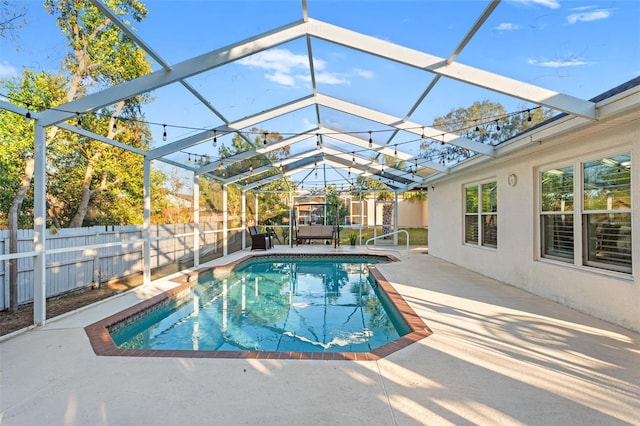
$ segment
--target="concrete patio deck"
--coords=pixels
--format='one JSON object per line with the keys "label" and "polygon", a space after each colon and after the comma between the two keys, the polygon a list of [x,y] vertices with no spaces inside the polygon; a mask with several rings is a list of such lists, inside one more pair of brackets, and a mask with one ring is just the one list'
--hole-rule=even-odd
{"label": "concrete patio deck", "polygon": [[[414,248],[398,262],[377,267],[432,330],[433,335],[377,361],[343,361],[109,357],[95,356],[83,327],[176,285],[164,278],[107,301],[51,321],[44,326],[0,341],[0,424],[5,425],[239,425],[365,425],[462,424],[593,425],[640,424],[640,335],[424,254],[425,248]],[[278,246],[270,252],[330,251],[353,252],[355,248],[312,245],[295,247]],[[244,251],[210,264],[224,264],[248,253]]]}

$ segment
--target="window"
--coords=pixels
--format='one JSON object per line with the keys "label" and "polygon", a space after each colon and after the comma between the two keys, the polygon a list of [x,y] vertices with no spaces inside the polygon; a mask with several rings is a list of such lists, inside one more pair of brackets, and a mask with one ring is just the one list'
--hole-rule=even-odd
{"label": "window", "polygon": [[485,246],[490,247],[497,247],[497,182],[488,182],[483,184],[470,186],[465,187],[465,243]]}
{"label": "window", "polygon": [[541,195],[542,199],[541,206],[541,240],[542,256],[568,262],[574,262],[574,210],[573,206],[574,194],[574,168],[570,166],[541,172]]}
{"label": "window", "polygon": [[586,265],[621,271],[631,273],[631,248],[631,167],[630,154],[626,154],[583,163],[583,196],[582,223],[584,247],[583,258]]}
{"label": "window", "polygon": [[[579,163],[575,165],[545,170],[540,173],[540,212],[541,256],[571,263],[577,262],[583,265],[628,273],[632,273],[631,214],[631,154],[622,154]],[[580,175],[576,176],[574,169],[580,170]],[[583,241],[580,247],[576,240]],[[574,237],[580,233],[580,240]]]}
{"label": "window", "polygon": [[465,215],[465,243],[471,243],[478,244],[478,186],[474,186],[465,188],[465,195],[466,204]]}

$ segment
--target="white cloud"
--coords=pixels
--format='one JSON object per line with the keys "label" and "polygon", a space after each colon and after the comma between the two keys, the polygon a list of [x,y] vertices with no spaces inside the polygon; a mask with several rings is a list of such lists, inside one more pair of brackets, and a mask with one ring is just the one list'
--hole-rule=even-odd
{"label": "white cloud", "polygon": [[551,60],[541,59],[543,60],[529,59],[528,62],[529,64],[534,65],[545,67],[553,68],[570,67],[575,66],[590,65],[595,63],[586,61],[579,59],[573,58],[571,59],[561,59]]}
{"label": "white cloud", "polygon": [[359,68],[354,68],[352,71],[354,75],[368,79],[373,78],[374,75],[372,71],[368,70],[364,70]]}
{"label": "white cloud", "polygon": [[9,65],[6,63],[0,63],[0,78],[14,77],[18,75],[17,69],[13,66]]}
{"label": "white cloud", "polygon": [[519,3],[526,5],[538,5],[546,7],[553,9],[557,9],[560,8],[560,3],[556,0],[513,0],[514,2]]}
{"label": "white cloud", "polygon": [[316,73],[316,83],[322,83],[332,85],[349,85],[350,81],[349,80],[338,75],[339,74],[324,72]]}
{"label": "white cloud", "polygon": [[502,31],[506,31],[517,30],[521,28],[518,24],[510,23],[500,23],[498,26],[494,27],[494,30]]}
{"label": "white cloud", "polygon": [[603,9],[599,9],[599,10],[588,12],[577,13],[567,16],[567,22],[570,24],[574,24],[577,22],[589,22],[603,19],[607,19],[610,15],[610,11]]}
{"label": "white cloud", "polygon": [[580,11],[589,10],[595,8],[596,6],[591,5],[589,6],[581,6],[572,8],[569,10],[576,11]]}
{"label": "white cloud", "polygon": [[295,80],[291,75],[278,71],[272,74],[265,74],[265,78],[271,81],[281,85],[288,86],[295,86]]}
{"label": "white cloud", "polygon": [[[272,72],[263,75],[266,79],[283,86],[295,87],[298,80],[306,82],[310,82],[308,55],[296,54],[286,49],[272,49],[242,59],[238,61],[239,64],[256,68],[264,69]],[[355,68],[348,74],[342,74],[326,71],[326,62],[321,59],[314,58],[314,68],[316,75],[316,82],[331,85],[351,85],[349,77],[372,78],[374,75],[372,71]],[[305,74],[299,71],[305,71]]]}
{"label": "white cloud", "polygon": [[[271,49],[239,60],[238,63],[248,66],[277,71],[285,73],[289,73],[294,69],[309,69],[309,61],[307,55],[294,54],[290,51],[286,49]],[[324,62],[316,60],[313,65],[320,70],[324,67]]]}

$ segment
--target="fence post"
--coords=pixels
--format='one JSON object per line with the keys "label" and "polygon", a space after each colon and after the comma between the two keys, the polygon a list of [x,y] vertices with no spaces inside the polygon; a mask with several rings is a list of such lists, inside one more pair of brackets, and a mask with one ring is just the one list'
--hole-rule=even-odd
{"label": "fence post", "polygon": [[[6,309],[9,307],[8,303],[10,295],[10,287],[9,280],[10,276],[9,271],[9,259],[3,261],[3,299],[2,310]],[[7,232],[2,232],[4,236],[3,241],[3,254],[10,254],[9,243],[9,236]]]}
{"label": "fence post", "polygon": [[193,234],[193,263],[194,267],[199,266],[200,248],[200,210],[199,206],[200,200],[199,175],[194,173],[193,186],[193,204],[192,202],[193,214],[194,225]]}
{"label": "fence post", "polygon": [[33,236],[34,250],[36,253],[34,261],[34,302],[33,306],[34,322],[35,325],[44,325],[46,320],[46,205],[46,137],[44,128],[37,120],[34,129],[34,159],[35,163],[34,172],[34,219]]}
{"label": "fence post", "polygon": [[150,243],[151,209],[151,161],[146,155],[144,159],[143,190],[143,203],[144,207],[143,212],[143,229],[142,236],[144,241],[143,244],[143,283],[147,284],[151,282],[151,260],[150,251],[151,247]]}

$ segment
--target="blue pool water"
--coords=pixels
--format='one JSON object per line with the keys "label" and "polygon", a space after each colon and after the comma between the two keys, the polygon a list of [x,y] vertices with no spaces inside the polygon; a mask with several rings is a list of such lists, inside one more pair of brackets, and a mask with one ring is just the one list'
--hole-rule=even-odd
{"label": "blue pool water", "polygon": [[201,274],[196,285],[182,297],[170,299],[136,319],[133,323],[110,332],[117,347],[146,349],[320,352],[368,352],[410,331],[368,273],[367,265],[377,262],[369,258],[314,258],[292,257],[266,260],[257,259],[241,264],[223,278],[214,279],[212,273]]}

